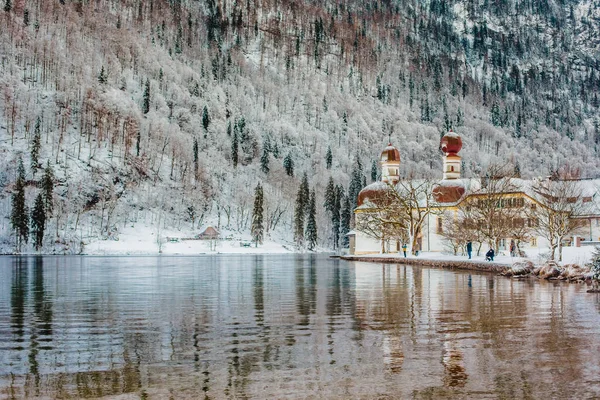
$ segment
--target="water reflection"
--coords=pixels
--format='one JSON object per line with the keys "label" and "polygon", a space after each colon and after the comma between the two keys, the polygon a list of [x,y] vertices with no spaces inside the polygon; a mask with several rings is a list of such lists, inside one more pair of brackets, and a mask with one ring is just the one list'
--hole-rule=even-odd
{"label": "water reflection", "polygon": [[46,397],[51,398],[94,398],[129,394],[137,398],[398,398],[486,397],[497,398],[587,398],[600,396],[597,374],[600,364],[592,349],[600,348],[600,296],[585,294],[585,287],[533,281],[516,281],[490,275],[426,269],[407,266],[354,263],[314,256],[225,256],[197,258],[147,258],[9,257],[0,259],[0,398]]}

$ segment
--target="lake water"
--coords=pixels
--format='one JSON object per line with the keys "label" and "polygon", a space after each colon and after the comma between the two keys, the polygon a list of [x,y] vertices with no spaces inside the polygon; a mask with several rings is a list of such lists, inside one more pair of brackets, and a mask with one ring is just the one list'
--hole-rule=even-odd
{"label": "lake water", "polygon": [[209,256],[193,257],[0,257],[0,398],[228,398],[380,398],[502,398],[600,398],[600,295],[587,293],[584,285],[509,279],[492,275],[406,266],[348,262],[318,256]]}

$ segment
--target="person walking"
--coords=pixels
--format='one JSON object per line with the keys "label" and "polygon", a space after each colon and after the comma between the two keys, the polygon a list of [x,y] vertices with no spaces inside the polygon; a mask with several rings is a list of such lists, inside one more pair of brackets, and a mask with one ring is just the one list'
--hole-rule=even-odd
{"label": "person walking", "polygon": [[471,241],[468,241],[466,245],[467,255],[468,253],[468,259],[471,259],[472,255],[472,245]]}
{"label": "person walking", "polygon": [[405,258],[407,257],[407,245],[405,242],[402,246],[403,253]]}

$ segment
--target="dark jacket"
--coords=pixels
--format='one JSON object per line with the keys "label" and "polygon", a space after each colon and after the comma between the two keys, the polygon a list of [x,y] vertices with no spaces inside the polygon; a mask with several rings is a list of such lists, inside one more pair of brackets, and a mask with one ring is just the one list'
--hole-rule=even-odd
{"label": "dark jacket", "polygon": [[466,248],[467,252],[471,252],[472,250],[472,243],[470,242],[468,242],[466,246]]}
{"label": "dark jacket", "polygon": [[493,249],[491,249],[486,253],[486,257],[490,257],[490,258],[494,257],[495,253]]}

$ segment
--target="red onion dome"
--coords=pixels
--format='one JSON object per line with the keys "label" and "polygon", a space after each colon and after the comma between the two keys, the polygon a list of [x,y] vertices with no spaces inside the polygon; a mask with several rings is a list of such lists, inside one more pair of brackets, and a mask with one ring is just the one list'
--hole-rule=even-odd
{"label": "red onion dome", "polygon": [[462,146],[462,141],[460,136],[454,132],[450,131],[443,136],[440,143],[442,151],[448,155],[455,155],[461,150]]}
{"label": "red onion dome", "polygon": [[454,180],[446,180],[442,181],[434,186],[432,193],[434,198],[437,203],[454,203],[461,199],[465,192],[465,187],[461,180],[456,179]]}
{"label": "red onion dome", "polygon": [[398,150],[395,146],[394,148],[390,142],[387,147],[382,151],[381,155],[380,160],[382,163],[389,162],[395,162],[400,163],[400,155]]}
{"label": "red onion dome", "polygon": [[357,206],[361,207],[360,206],[368,202],[377,207],[389,205],[393,198],[391,193],[394,189],[389,185],[383,182],[375,182],[369,185],[368,185],[361,190],[358,196],[357,202]]}

